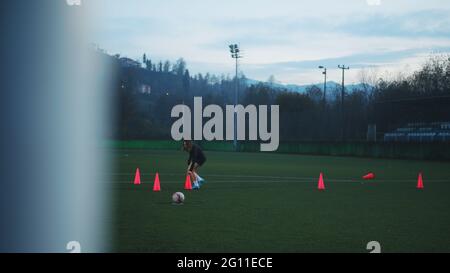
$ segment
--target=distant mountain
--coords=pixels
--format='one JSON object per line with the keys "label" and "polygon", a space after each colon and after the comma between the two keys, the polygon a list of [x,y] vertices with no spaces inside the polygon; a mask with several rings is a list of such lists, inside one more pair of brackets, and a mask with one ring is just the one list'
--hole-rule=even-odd
{"label": "distant mountain", "polygon": [[[262,81],[259,81],[251,79],[247,79],[247,86],[249,86],[257,84],[261,84],[270,85],[274,88],[276,89],[285,90],[293,92],[304,93],[309,88],[313,86],[316,86],[323,90],[323,83],[310,84],[304,85],[288,84],[274,83],[270,83]],[[355,90],[359,90],[363,89],[364,85],[361,83],[357,83],[359,84],[346,84],[345,87],[347,92],[351,92]],[[330,91],[336,88],[341,88],[341,84],[333,81],[329,81],[326,83],[327,91]]]}

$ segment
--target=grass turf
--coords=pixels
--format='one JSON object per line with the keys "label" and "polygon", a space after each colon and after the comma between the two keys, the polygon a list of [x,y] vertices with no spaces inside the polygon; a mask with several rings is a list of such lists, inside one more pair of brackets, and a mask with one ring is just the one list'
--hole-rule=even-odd
{"label": "grass turf", "polygon": [[[265,153],[244,153],[206,152],[208,159],[201,171],[201,175],[209,181],[198,191],[183,191],[187,154],[180,151],[135,151],[117,150],[113,152],[117,167],[113,173],[114,208],[113,235],[114,251],[121,252],[366,252],[367,243],[374,240],[380,242],[382,252],[450,252],[450,162],[440,162],[292,155]],[[171,194],[180,190],[186,194],[185,205],[171,205]],[[160,173],[162,192],[152,192],[152,184],[156,170]],[[131,185],[136,167],[140,167],[143,184],[138,186]],[[317,191],[317,180],[320,172],[324,173],[326,191]],[[425,190],[416,189],[418,171],[423,171]],[[376,175],[376,180],[362,181],[361,176],[372,170]]]}

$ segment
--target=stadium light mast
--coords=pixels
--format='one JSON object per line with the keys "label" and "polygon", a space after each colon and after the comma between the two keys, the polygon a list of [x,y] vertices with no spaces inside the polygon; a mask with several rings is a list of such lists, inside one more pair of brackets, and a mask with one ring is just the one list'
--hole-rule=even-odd
{"label": "stadium light mast", "polygon": [[325,106],[326,103],[326,90],[327,74],[327,68],[323,66],[319,66],[318,68],[323,70],[322,74],[324,75],[324,89],[323,102]]}
{"label": "stadium light mast", "polygon": [[[235,59],[235,99],[234,104],[235,108],[238,103],[238,87],[239,89],[238,82],[238,59],[241,58],[239,46],[236,44],[233,44],[229,45],[231,56],[231,57]],[[235,111],[234,116],[234,147],[237,152],[237,114]]]}
{"label": "stadium light mast", "polygon": [[345,70],[349,70],[351,68],[344,65],[338,65],[338,69],[342,69],[342,82],[341,101],[341,113],[342,117],[341,132],[341,139],[343,140],[345,139],[344,128],[344,104],[345,86]]}

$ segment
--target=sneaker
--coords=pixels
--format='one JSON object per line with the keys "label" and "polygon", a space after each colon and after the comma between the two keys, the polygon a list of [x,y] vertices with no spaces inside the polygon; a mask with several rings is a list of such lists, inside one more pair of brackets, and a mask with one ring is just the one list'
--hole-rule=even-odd
{"label": "sneaker", "polygon": [[205,182],[206,184],[206,180],[202,178],[198,180],[199,185],[202,186]]}
{"label": "sneaker", "polygon": [[200,186],[198,182],[194,182],[192,189],[196,190],[200,189]]}

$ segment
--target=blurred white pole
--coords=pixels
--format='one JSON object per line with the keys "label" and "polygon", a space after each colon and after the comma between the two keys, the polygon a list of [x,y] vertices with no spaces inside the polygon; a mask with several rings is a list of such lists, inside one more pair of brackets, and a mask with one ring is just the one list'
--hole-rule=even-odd
{"label": "blurred white pole", "polygon": [[110,222],[108,203],[109,192],[100,174],[108,173],[108,157],[99,150],[103,133],[109,126],[106,91],[107,87],[107,71],[88,50],[93,22],[90,16],[95,10],[88,6],[89,1],[80,1],[81,5],[72,5],[68,1],[38,0],[1,1],[1,16],[2,42],[0,53],[3,66],[1,73],[0,123],[2,135],[0,140],[1,188],[0,195],[1,223],[0,252],[69,252],[68,248],[85,252],[102,252],[108,250],[109,232],[104,223]]}

